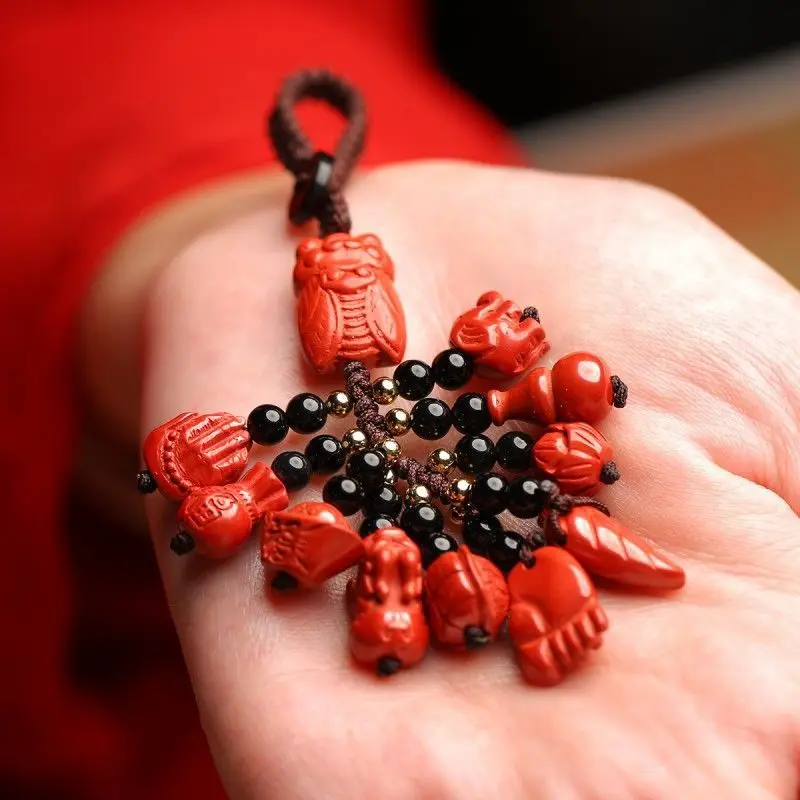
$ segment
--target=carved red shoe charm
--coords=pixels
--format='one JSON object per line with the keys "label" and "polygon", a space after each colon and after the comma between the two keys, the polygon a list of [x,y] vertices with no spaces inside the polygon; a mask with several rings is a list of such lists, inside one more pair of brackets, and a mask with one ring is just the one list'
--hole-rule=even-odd
{"label": "carved red shoe charm", "polygon": [[558,683],[581,663],[589,649],[598,649],[602,643],[602,635],[608,626],[607,618],[597,599],[595,590],[589,577],[577,561],[563,549],[547,547],[534,551],[535,564],[531,568],[519,563],[508,576],[510,600],[509,634],[522,673],[530,683],[540,686],[551,686]]}

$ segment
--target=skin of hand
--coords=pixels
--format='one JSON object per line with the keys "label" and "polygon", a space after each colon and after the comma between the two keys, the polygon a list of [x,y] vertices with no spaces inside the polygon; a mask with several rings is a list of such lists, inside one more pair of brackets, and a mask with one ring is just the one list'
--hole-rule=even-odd
{"label": "skin of hand", "polygon": [[[393,258],[408,325],[407,357],[428,359],[445,346],[451,321],[489,288],[539,310],[553,348],[547,359],[581,348],[600,353],[631,387],[631,403],[599,426],[614,444],[623,480],[601,494],[616,517],[672,554],[688,573],[684,591],[664,597],[602,587],[601,598],[612,622],[603,648],[561,686],[543,691],[523,684],[506,641],[466,659],[432,652],[419,667],[382,682],[350,663],[341,577],[319,590],[272,602],[266,597],[256,542],[222,564],[172,556],[168,548],[176,510],[156,495],[146,500],[155,547],[209,742],[226,787],[233,798],[476,798],[649,798],[797,798],[800,733],[800,594],[797,590],[800,547],[800,294],[687,204],[659,190],[627,182],[447,163],[395,166],[361,176],[347,189],[356,232],[377,232]],[[291,276],[297,236],[284,223],[290,184],[275,178],[253,193],[255,200],[193,228],[133,292],[128,285],[133,265],[107,270],[85,308],[83,362],[97,427],[117,431],[117,447],[131,449],[138,438],[184,409],[243,413],[262,401],[283,404],[298,391],[338,389],[342,379],[314,377],[301,361]],[[280,449],[303,449],[300,436],[252,455],[270,461]],[[138,341],[143,342],[141,405],[138,393]],[[319,496],[318,484],[294,499]]]}

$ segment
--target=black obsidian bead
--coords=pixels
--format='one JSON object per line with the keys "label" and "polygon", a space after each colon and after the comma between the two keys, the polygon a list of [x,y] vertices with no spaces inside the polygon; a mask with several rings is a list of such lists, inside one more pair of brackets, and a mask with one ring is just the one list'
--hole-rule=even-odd
{"label": "black obsidian bead", "polygon": [[427,568],[440,556],[450,552],[458,551],[458,544],[454,537],[448,534],[439,532],[429,535],[420,548],[424,567]]}
{"label": "black obsidian bead", "polygon": [[419,503],[408,507],[404,510],[400,518],[400,526],[413,540],[419,544],[423,543],[430,534],[439,532],[443,530],[444,522],[441,512],[433,505],[426,503]]}
{"label": "black obsidian bead", "polygon": [[452,421],[452,414],[446,403],[436,398],[427,398],[418,401],[413,407],[411,413],[411,427],[415,434],[421,438],[428,440],[435,440],[444,437],[450,429]]}
{"label": "black obsidian bead", "polygon": [[285,451],[277,456],[273,461],[271,466],[275,474],[281,481],[288,491],[295,491],[305,487],[311,479],[312,471],[310,462],[302,453],[294,451]]}
{"label": "black obsidian bead", "polygon": [[143,470],[137,473],[137,488],[139,493],[144,494],[150,494],[155,492],[158,487],[152,474],[147,470]]}
{"label": "black obsidian bead", "polygon": [[501,513],[507,507],[509,491],[508,481],[503,476],[496,473],[489,472],[478,475],[474,480],[469,502],[482,514],[492,515]]}
{"label": "black obsidian bead", "polygon": [[464,522],[462,533],[464,542],[475,555],[485,556],[489,554],[495,537],[502,532],[502,526],[497,518],[493,516],[468,516]]}
{"label": "black obsidian bead", "polygon": [[290,427],[296,432],[305,434],[317,432],[325,425],[327,414],[324,401],[317,395],[310,393],[301,393],[292,398],[287,405],[286,418]]}
{"label": "black obsidian bead", "polygon": [[509,488],[508,509],[515,517],[526,519],[538,516],[541,512],[549,495],[546,491],[543,491],[538,481],[529,477],[519,477],[512,481]]}
{"label": "black obsidian bead", "polygon": [[498,465],[511,472],[521,472],[531,468],[532,464],[532,454],[534,443],[532,437],[524,433],[511,431],[501,435],[496,444],[496,457]]}
{"label": "black obsidian bead", "polygon": [[323,501],[336,507],[343,515],[348,516],[356,513],[362,507],[364,500],[364,489],[358,481],[345,475],[339,474],[328,479],[323,488]]}
{"label": "black obsidian bead", "polygon": [[489,556],[493,563],[502,571],[507,573],[519,562],[521,551],[525,541],[521,535],[513,531],[502,531],[495,535],[489,552]]}
{"label": "black obsidian bead", "polygon": [[495,448],[493,442],[486,436],[482,434],[463,436],[456,446],[455,451],[458,466],[461,471],[470,474],[482,473],[491,469],[495,462]]}
{"label": "black obsidian bead", "polygon": [[424,398],[433,390],[434,380],[430,366],[421,361],[415,360],[407,360],[400,363],[396,368],[393,375],[400,396],[410,400],[418,400]]}
{"label": "black obsidian bead", "polygon": [[454,403],[452,409],[454,427],[461,433],[470,434],[476,434],[484,432],[491,425],[491,418],[489,412],[487,398],[483,393],[464,393],[459,396]]}
{"label": "black obsidian bead", "polygon": [[250,413],[247,420],[247,429],[253,441],[260,445],[269,445],[276,444],[283,440],[288,433],[289,425],[284,411],[277,406],[270,404],[264,404],[256,407]]}
{"label": "black obsidian bead", "polygon": [[368,490],[373,486],[377,486],[383,481],[387,466],[384,454],[377,450],[370,449],[353,453],[348,460],[346,469],[348,476],[357,480]]}
{"label": "black obsidian bead", "polygon": [[402,496],[390,485],[385,484],[367,492],[364,505],[365,510],[368,515],[383,515],[395,518],[401,512],[403,504]]}
{"label": "black obsidian bead", "polygon": [[314,472],[323,474],[336,472],[344,466],[347,454],[340,441],[332,435],[323,434],[314,437],[308,443],[305,449],[305,454]]}
{"label": "black obsidian bead", "polygon": [[469,355],[457,349],[453,348],[442,352],[435,357],[431,368],[435,382],[441,387],[448,390],[454,390],[462,387],[468,383],[473,373],[473,361]]}
{"label": "black obsidian bead", "polygon": [[396,523],[395,519],[390,516],[380,514],[378,515],[371,515],[364,518],[359,528],[359,535],[363,538],[368,536],[377,530],[389,527],[394,527]]}

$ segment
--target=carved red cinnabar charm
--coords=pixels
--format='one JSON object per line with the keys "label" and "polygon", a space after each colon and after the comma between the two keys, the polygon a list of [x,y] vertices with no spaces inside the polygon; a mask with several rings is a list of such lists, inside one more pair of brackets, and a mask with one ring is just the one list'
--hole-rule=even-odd
{"label": "carved red cinnabar charm", "polygon": [[316,370],[323,372],[330,370],[338,360],[385,361],[397,364],[402,358],[406,341],[405,322],[401,305],[393,286],[394,268],[379,239],[373,235],[352,236],[346,233],[334,233],[322,238],[307,239],[298,247],[294,278],[298,291],[298,325],[303,348],[307,357]]}
{"label": "carved red cinnabar charm", "polygon": [[685,572],[668,557],[617,520],[592,505],[576,505],[564,514],[552,511],[546,516],[548,541],[563,545],[590,573],[624,584],[660,590],[677,590],[685,584]]}
{"label": "carved red cinnabar charm", "polygon": [[480,368],[511,377],[521,374],[531,368],[550,348],[545,332],[538,320],[538,312],[532,308],[521,309],[514,303],[505,299],[496,291],[483,293],[474,307],[457,318],[451,330],[450,339],[452,345],[469,354]]}
{"label": "carved red cinnabar charm", "polygon": [[566,551],[553,547],[545,547],[535,551],[534,564],[530,567],[521,563],[514,567],[508,577],[510,599],[509,634],[522,673],[530,683],[540,686],[551,686],[557,684],[580,664],[589,649],[598,649],[602,643],[602,635],[608,626],[607,616],[599,603],[591,580],[579,563]]}
{"label": "carved red cinnabar charm", "polygon": [[[190,536],[198,553],[215,558],[223,558],[232,555],[247,539],[266,512],[285,508],[288,504],[288,496],[285,487],[268,466],[257,462],[239,481],[223,486],[198,488],[192,491],[184,499],[177,512],[177,522],[183,536]],[[186,552],[189,544],[183,538],[177,548]]]}
{"label": "carved red cinnabar charm", "polygon": [[190,491],[199,487],[222,485],[237,480],[245,469],[252,442],[246,428],[245,420],[228,413],[211,413],[185,412],[153,430],[143,442],[143,456],[147,471],[139,475],[140,491],[147,492],[156,487],[168,500],[179,502]]}
{"label": "carved red cinnabar charm", "polygon": [[362,540],[347,524],[345,517],[334,506],[321,502],[306,502],[287,510],[269,515],[262,530],[261,557],[264,565],[282,574],[275,588],[291,588],[283,576],[290,575],[295,584],[305,587],[313,587],[356,564],[364,554],[364,546]]}
{"label": "carved red cinnabar charm", "polygon": [[508,420],[524,420],[540,425],[549,425],[555,422],[584,422],[595,424],[606,418],[613,407],[623,408],[627,401],[627,387],[618,377],[611,374],[605,362],[599,357],[589,353],[578,352],[568,355],[557,361],[551,369],[543,367],[536,368],[521,382],[508,391],[492,390],[487,394],[491,418],[495,425],[502,425]]}
{"label": "carved red cinnabar charm", "polygon": [[457,550],[445,554],[436,559],[426,572],[424,581],[425,603],[431,632],[438,643],[456,650],[475,649],[485,645],[495,638],[506,617],[509,600],[506,581],[501,571],[487,559],[474,554],[463,544]]}
{"label": "carved red cinnabar charm", "polygon": [[418,546],[399,528],[383,528],[373,533],[365,541],[366,555],[360,566],[358,576],[349,583],[347,601],[352,620],[350,632],[350,649],[355,661],[376,671],[378,675],[387,676],[418,663],[424,656],[429,646],[429,634],[422,603],[423,575],[421,555]]}
{"label": "carved red cinnabar charm", "polygon": [[540,470],[557,482],[561,491],[573,495],[594,495],[605,485],[613,484],[620,476],[613,459],[613,451],[609,443],[596,429],[585,423],[558,423],[548,427],[536,443],[533,451],[536,464]]}

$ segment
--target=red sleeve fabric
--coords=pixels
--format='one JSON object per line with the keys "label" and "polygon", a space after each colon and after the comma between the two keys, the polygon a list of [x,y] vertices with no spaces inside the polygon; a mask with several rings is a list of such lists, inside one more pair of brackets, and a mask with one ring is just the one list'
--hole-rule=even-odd
{"label": "red sleeve fabric", "polygon": [[[74,330],[82,299],[105,252],[135,219],[175,193],[225,175],[266,166],[272,157],[263,135],[263,117],[283,75],[305,66],[326,66],[354,81],[364,91],[372,122],[364,165],[428,157],[453,157],[504,163],[521,160],[504,131],[437,74],[423,44],[421,6],[412,0],[291,0],[237,0],[164,3],[159,0],[83,0],[24,3],[11,1],[0,12],[2,193],[0,197],[3,312],[0,322],[6,378],[3,395],[2,486],[6,494],[0,584],[3,665],[0,669],[0,795],[96,798],[221,797],[146,543],[132,542],[97,523],[70,530],[66,512],[68,481],[80,426],[74,366]],[[337,125],[319,115],[311,133],[324,145],[331,146]]]}

